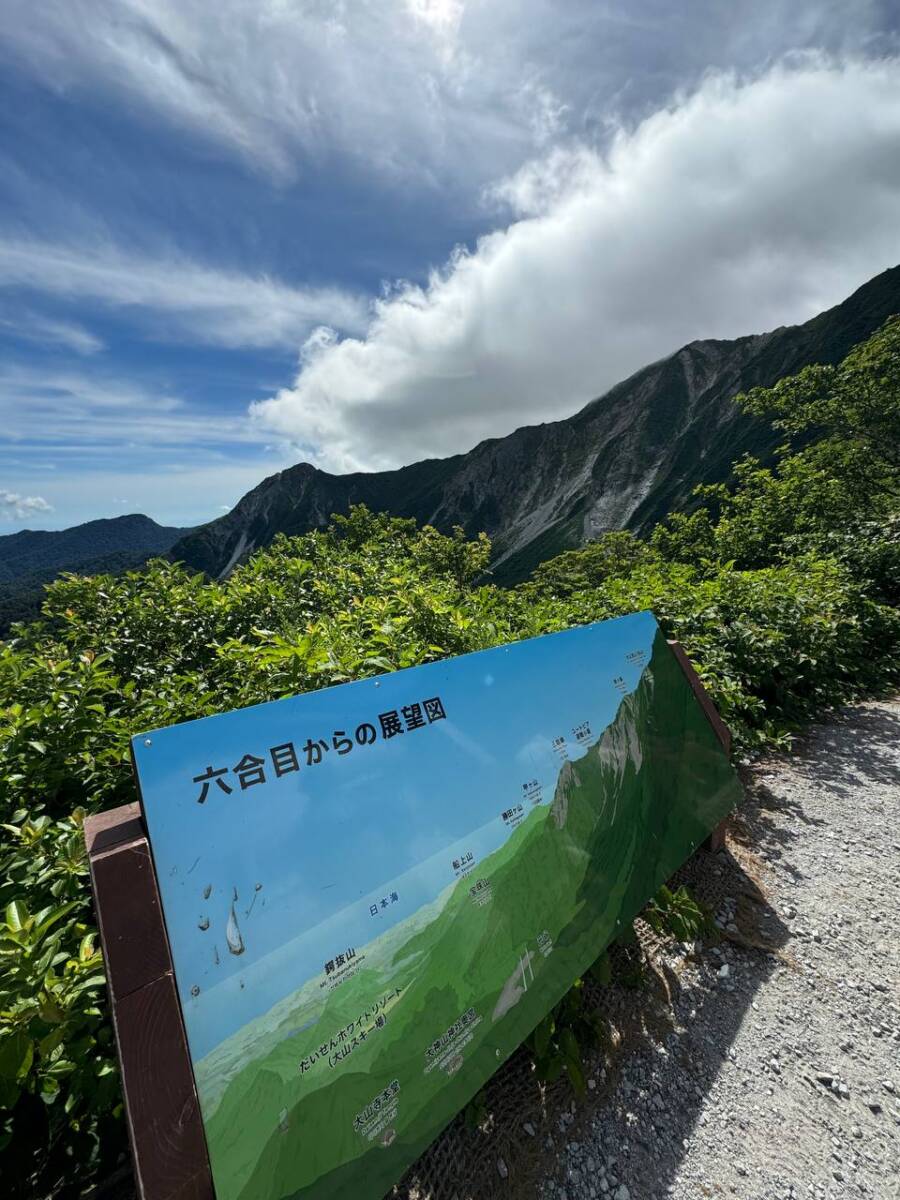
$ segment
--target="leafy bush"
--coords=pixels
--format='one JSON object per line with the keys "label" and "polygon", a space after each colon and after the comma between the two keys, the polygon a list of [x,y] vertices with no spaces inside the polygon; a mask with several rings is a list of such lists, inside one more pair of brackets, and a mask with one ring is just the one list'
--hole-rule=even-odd
{"label": "leafy bush", "polygon": [[3,827],[8,836],[0,861],[4,903],[0,920],[0,1005],[5,1029],[0,1041],[0,1108],[5,1114],[0,1143],[4,1191],[11,1195],[68,1185],[71,1194],[79,1194],[75,1181],[112,1164],[123,1146],[120,1093],[114,1058],[112,1033],[105,1010],[105,978],[87,893],[87,868],[82,828],[84,808],[56,821],[45,815],[31,819],[22,811]]}
{"label": "leafy bush", "polygon": [[[673,516],[645,542],[620,532],[540,566],[531,581],[511,591],[480,585],[491,550],[485,537],[472,541],[357,508],[324,532],[279,539],[222,582],[209,582],[165,561],[116,577],[65,577],[48,588],[40,621],[18,627],[0,650],[0,752],[4,764],[0,808],[0,1087],[0,1169],[6,1195],[81,1195],[85,1178],[108,1168],[125,1145],[112,1037],[105,1011],[81,826],[85,814],[134,799],[128,737],[140,731],[647,608],[653,609],[667,635],[681,640],[734,735],[739,752],[786,742],[793,727],[829,706],[898,680],[900,528],[896,520],[897,467],[884,436],[896,427],[900,325],[895,321],[840,368],[817,368],[747,400],[758,411],[773,412],[802,446],[785,448],[773,469],[746,461],[736,468],[735,488],[703,489],[695,512]],[[532,1052],[547,1077],[564,1070],[580,1084],[579,1044],[602,1032],[582,1007],[578,987],[532,1036]],[[687,926],[690,915],[676,894],[658,919]],[[859,480],[864,457],[877,468]]]}
{"label": "leafy bush", "polygon": [[691,942],[714,932],[715,925],[710,913],[690,892],[685,884],[673,891],[664,884],[642,914],[657,933],[668,933],[681,942]]}
{"label": "leafy bush", "polygon": [[805,556],[763,569],[741,572],[727,565],[714,575],[686,564],[661,562],[640,566],[630,574],[557,603],[535,588],[535,599],[545,599],[545,614],[556,611],[556,627],[599,620],[642,609],[652,609],[668,636],[681,641],[734,736],[738,749],[759,748],[767,744],[785,744],[791,728],[823,708],[883,687],[897,678],[897,648],[900,643],[900,618],[894,609],[872,600],[864,587],[836,560]]}
{"label": "leafy bush", "polygon": [[601,1046],[608,1035],[607,1023],[597,1009],[585,1003],[583,981],[578,979],[558,1004],[536,1027],[527,1040],[528,1047],[533,1057],[538,1078],[547,1082],[554,1082],[564,1071],[577,1092],[582,1095],[586,1089],[583,1067],[583,1055],[588,1048]]}
{"label": "leafy bush", "polygon": [[80,1194],[83,1177],[108,1167],[125,1145],[112,1035],[102,1001],[104,982],[94,926],[81,824],[86,813],[134,799],[128,740],[135,731],[465,652],[518,636],[501,592],[473,589],[471,580],[483,570],[490,547],[484,538],[469,543],[459,532],[450,537],[359,508],[325,533],[278,541],[222,584],[208,583],[173,564],[158,562],[124,576],[65,577],[48,590],[41,622],[16,629],[16,638],[0,648],[0,749],[4,764],[0,872],[0,1011],[3,1023],[0,1035],[0,1158],[6,1194]]}

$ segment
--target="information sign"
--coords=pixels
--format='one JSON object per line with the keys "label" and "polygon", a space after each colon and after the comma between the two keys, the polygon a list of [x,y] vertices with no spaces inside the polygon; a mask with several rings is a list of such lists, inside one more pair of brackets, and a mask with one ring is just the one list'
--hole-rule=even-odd
{"label": "information sign", "polygon": [[651,613],[638,614],[155,731],[134,738],[133,749],[218,1200],[380,1198],[735,803],[740,789],[725,753]]}

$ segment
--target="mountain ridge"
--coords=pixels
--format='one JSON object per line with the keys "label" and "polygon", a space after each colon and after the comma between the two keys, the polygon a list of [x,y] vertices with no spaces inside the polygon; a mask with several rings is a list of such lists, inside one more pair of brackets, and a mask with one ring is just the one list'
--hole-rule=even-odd
{"label": "mountain ridge", "polygon": [[0,636],[4,636],[11,622],[38,617],[44,586],[64,571],[79,571],[84,574],[114,573],[138,567],[153,555],[165,555],[176,541],[187,532],[187,528],[162,526],[143,514],[129,514],[111,518],[103,518],[58,531],[22,529],[12,534],[0,536]]}
{"label": "mountain ridge", "polygon": [[696,484],[729,479],[732,463],[745,452],[768,458],[779,439],[767,424],[740,411],[732,399],[740,390],[769,385],[813,362],[837,362],[900,309],[900,265],[876,275],[841,303],[802,324],[731,339],[697,339],[638,370],[569,417],[516,429],[502,437],[484,439],[464,454],[424,459],[389,471],[332,475],[304,461],[260,481],[226,515],[191,529],[162,526],[141,513],[100,519],[59,531],[22,530],[0,537],[0,637],[13,621],[38,616],[44,586],[65,569],[91,573],[132,569],[158,554],[220,579],[281,531],[292,536],[327,526],[332,515],[359,503],[447,531],[460,524],[470,537],[484,530],[493,540],[492,572],[499,583],[514,583],[527,576],[536,564],[614,528],[644,532],[668,512],[685,507]]}
{"label": "mountain ridge", "polygon": [[166,553],[176,540],[188,533],[188,527],[163,527],[145,514],[134,513],[112,518],[101,518],[62,530],[39,530],[23,529],[11,534],[0,536],[0,583],[46,569],[67,569],[82,562],[96,559],[106,554],[126,551]]}
{"label": "mountain ridge", "polygon": [[767,386],[813,362],[835,363],[900,308],[900,266],[877,275],[841,303],[802,324],[733,339],[698,339],[632,374],[568,418],[519,428],[504,437],[483,440],[466,453],[420,461],[389,471],[332,475],[304,461],[269,477],[247,493],[229,513],[195,529],[172,546],[171,557],[219,578],[279,533],[298,534],[327,525],[333,513],[345,513],[355,502],[446,531],[458,524],[471,536],[483,530],[494,540],[492,568],[500,582],[514,582],[526,576],[537,562],[613,529],[645,530],[672,510],[685,506],[695,485],[728,479],[733,461],[746,452],[768,457],[779,439],[767,424],[740,411],[732,397],[756,385]]}

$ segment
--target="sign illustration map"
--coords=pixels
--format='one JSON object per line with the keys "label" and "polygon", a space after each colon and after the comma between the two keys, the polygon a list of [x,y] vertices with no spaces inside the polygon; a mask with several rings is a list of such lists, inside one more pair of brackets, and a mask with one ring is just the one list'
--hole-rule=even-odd
{"label": "sign illustration map", "polygon": [[133,739],[133,750],[218,1200],[379,1200],[738,800],[737,777],[652,614],[645,612],[141,734]]}

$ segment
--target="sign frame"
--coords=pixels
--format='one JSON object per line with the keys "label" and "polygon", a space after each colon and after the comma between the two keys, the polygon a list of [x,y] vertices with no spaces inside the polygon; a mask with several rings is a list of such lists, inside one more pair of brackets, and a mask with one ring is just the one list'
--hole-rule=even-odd
{"label": "sign frame", "polygon": [[[106,971],[138,1200],[216,1200],[202,1119],[150,845],[140,801],[85,818],[84,829],[95,906]],[[667,643],[726,754],[730,753],[731,735],[680,643],[672,639]],[[703,844],[714,852],[724,846],[724,820]]]}

